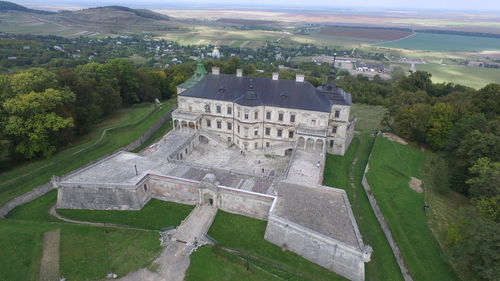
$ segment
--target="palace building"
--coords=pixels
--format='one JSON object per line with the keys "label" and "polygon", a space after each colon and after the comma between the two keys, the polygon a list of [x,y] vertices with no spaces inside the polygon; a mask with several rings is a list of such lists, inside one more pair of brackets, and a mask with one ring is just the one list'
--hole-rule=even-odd
{"label": "palace building", "polygon": [[272,78],[248,77],[242,75],[242,70],[238,69],[236,75],[221,74],[218,67],[213,67],[212,72],[208,75],[200,62],[192,78],[177,87],[178,95],[178,109],[173,112],[174,126],[181,130],[194,130],[205,129],[217,135],[231,145],[235,145],[243,150],[269,149],[278,147],[303,149],[310,151],[321,151],[341,155],[345,153],[352,139],[354,132],[355,119],[349,119],[352,102],[351,95],[340,88],[335,84],[336,70],[332,65],[326,84],[317,88],[304,79],[304,75],[298,74],[295,80],[279,79],[279,73],[273,73]]}

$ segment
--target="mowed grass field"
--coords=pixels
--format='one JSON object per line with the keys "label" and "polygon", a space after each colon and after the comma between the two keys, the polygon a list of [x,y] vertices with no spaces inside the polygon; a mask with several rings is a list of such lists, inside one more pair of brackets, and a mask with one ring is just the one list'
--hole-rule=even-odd
{"label": "mowed grass field", "polygon": [[432,78],[433,82],[441,83],[442,82],[451,82],[464,85],[478,89],[483,87],[490,83],[500,83],[500,69],[489,68],[471,67],[452,65],[424,64],[416,65],[417,70],[427,71],[432,74]]}
{"label": "mowed grass field", "polygon": [[0,206],[13,198],[22,194],[30,190],[35,187],[48,182],[53,175],[59,176],[78,168],[94,160],[104,156],[129,143],[137,139],[172,108],[175,104],[175,100],[166,101],[161,107],[156,108],[151,104],[144,104],[119,110],[114,116],[97,125],[95,129],[89,134],[80,138],[74,143],[72,147],[62,151],[47,159],[34,161],[0,174]]}
{"label": "mowed grass field", "polygon": [[[149,265],[161,250],[158,232],[146,229],[122,229],[107,227],[95,227],[61,222],[48,214],[49,208],[55,204],[57,191],[51,191],[40,198],[18,207],[9,213],[6,219],[0,219],[0,269],[0,280],[17,281],[23,281],[38,280],[38,273],[43,246],[43,233],[49,231],[57,229],[61,229],[60,252],[60,275],[65,277],[69,280],[101,280],[110,272],[114,272],[123,277],[127,273]],[[166,202],[152,201],[143,210],[117,213],[118,211],[102,211],[99,216],[95,216],[95,211],[79,211],[88,213],[85,217],[81,212],[77,218],[87,217],[103,217],[113,222],[134,227],[156,229],[158,224],[168,225],[173,224],[177,226],[184,217],[179,216],[186,214],[186,206]],[[162,214],[166,220],[160,223]]]}
{"label": "mowed grass field", "polygon": [[453,51],[473,51],[496,50],[500,50],[500,38],[489,38],[485,37],[469,36],[445,34],[421,33],[417,33],[402,40],[393,41],[376,44],[380,46],[403,49],[434,51],[444,52]]}
{"label": "mowed grass field", "polygon": [[[217,241],[217,246],[195,252],[191,256],[191,262],[185,280],[194,281],[235,280],[312,280],[319,281],[323,280],[338,281],[346,279],[293,253],[282,249],[264,239],[267,222],[265,221],[228,213],[219,210],[208,233],[211,237]],[[247,260],[249,269],[247,270]]]}
{"label": "mowed grass field", "polygon": [[[401,250],[406,265],[414,281],[423,280],[459,280],[449,263],[447,258],[433,234],[428,224],[429,218],[423,208],[425,202],[425,193],[418,193],[409,187],[410,177],[421,179],[430,175],[423,175],[423,168],[429,157],[414,145],[404,145],[396,143],[382,137],[377,137],[375,141],[367,175],[367,180],[396,241]],[[447,208],[447,212],[455,212]],[[424,186],[431,183],[427,182]]]}

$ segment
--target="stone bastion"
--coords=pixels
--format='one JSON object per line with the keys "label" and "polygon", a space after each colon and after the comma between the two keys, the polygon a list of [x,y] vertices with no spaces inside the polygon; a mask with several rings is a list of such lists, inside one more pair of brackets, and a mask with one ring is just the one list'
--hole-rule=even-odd
{"label": "stone bastion", "polygon": [[61,181],[54,182],[58,189],[57,208],[101,210],[140,210],[151,198],[190,205],[209,204],[221,210],[268,221],[264,238],[272,243],[297,254],[313,262],[352,280],[365,280],[364,264],[370,261],[371,248],[363,243],[346,194],[344,190],[317,185],[292,182],[283,177],[278,178],[259,174],[240,173],[227,169],[210,167],[171,158],[174,153],[182,153],[184,159],[200,145],[199,133],[189,134],[172,131],[158,142],[140,154],[121,151],[68,176]]}

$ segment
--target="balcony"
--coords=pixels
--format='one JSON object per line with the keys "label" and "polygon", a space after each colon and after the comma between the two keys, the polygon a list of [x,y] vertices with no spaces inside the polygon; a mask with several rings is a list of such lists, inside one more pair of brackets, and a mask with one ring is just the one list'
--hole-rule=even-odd
{"label": "balcony", "polygon": [[326,137],[327,135],[328,130],[327,126],[316,127],[312,127],[301,124],[297,127],[296,132],[296,134],[300,135],[304,135],[322,137]]}

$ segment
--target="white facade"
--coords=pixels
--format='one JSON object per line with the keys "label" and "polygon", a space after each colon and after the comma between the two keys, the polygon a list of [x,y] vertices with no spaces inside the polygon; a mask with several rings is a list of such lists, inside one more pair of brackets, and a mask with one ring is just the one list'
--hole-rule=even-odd
{"label": "white facade", "polygon": [[[257,106],[242,106],[234,102],[200,98],[178,95],[178,108],[173,114],[175,128],[183,130],[192,129],[196,130],[201,129],[211,131],[229,143],[235,145],[243,150],[283,148],[288,149],[294,147],[296,142],[298,148],[313,151],[320,151],[343,155],[351,141],[354,130],[354,122],[349,120],[351,105],[332,105],[330,112],[315,111],[263,105]],[[179,89],[179,94],[186,89]]]}

